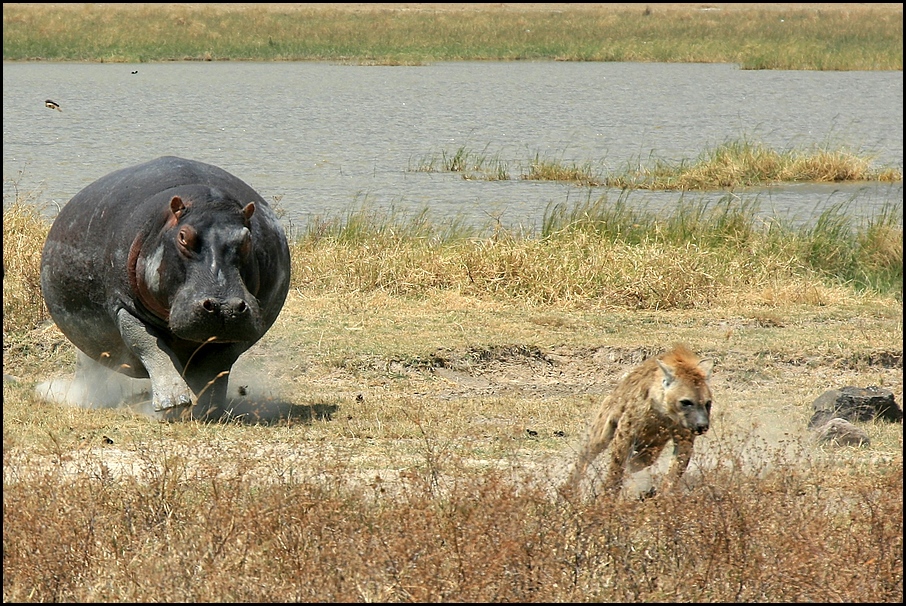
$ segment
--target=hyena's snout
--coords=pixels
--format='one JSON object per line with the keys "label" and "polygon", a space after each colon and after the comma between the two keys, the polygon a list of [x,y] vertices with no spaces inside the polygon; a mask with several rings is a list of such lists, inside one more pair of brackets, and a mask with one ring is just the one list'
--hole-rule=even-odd
{"label": "hyena's snout", "polygon": [[710,412],[706,407],[702,406],[701,408],[695,407],[685,411],[685,426],[696,435],[701,435],[708,431],[710,427]]}

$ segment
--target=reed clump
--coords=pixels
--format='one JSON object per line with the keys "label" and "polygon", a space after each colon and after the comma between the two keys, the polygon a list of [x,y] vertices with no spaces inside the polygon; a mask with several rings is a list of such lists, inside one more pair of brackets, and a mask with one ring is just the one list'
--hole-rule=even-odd
{"label": "reed clump", "polygon": [[391,65],[409,65],[435,61],[492,60],[630,61],[736,63],[745,69],[902,70],[902,6],[893,5],[822,5],[819,9],[777,5],[726,5],[722,8],[678,5],[623,7],[562,4],[548,7],[451,5],[447,7],[377,6],[349,10],[332,5],[178,5],[12,4],[4,7],[4,61],[46,60],[59,61],[142,62],[185,60],[334,61]]}
{"label": "reed clump", "polygon": [[[591,161],[579,162],[547,157],[538,152],[521,170],[521,179],[566,182],[588,187],[603,186],[627,189],[672,190],[690,191],[762,186],[780,183],[813,183],[867,181],[894,182],[902,180],[902,171],[894,167],[875,167],[872,157],[856,154],[844,148],[793,149],[782,151],[770,148],[764,144],[743,138],[726,142],[703,152],[694,160],[684,159],[675,163],[654,158],[652,166],[643,166],[641,162],[630,163],[621,173],[594,167]],[[464,145],[452,153],[443,152],[423,159],[413,170],[417,172],[460,172],[466,179],[509,180],[508,164],[502,160],[499,153],[493,156],[475,152]]]}
{"label": "reed clump", "polygon": [[630,167],[621,174],[607,176],[602,183],[612,187],[659,190],[696,190],[755,186],[786,182],[902,181],[902,171],[891,167],[874,168],[870,159],[843,149],[820,148],[813,150],[792,150],[780,151],[744,139],[727,142],[705,151],[696,160],[673,163],[658,160],[650,167]]}

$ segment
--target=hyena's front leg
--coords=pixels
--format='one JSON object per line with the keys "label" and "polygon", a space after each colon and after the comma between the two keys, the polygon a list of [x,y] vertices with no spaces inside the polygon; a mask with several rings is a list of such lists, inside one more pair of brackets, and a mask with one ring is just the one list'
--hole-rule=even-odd
{"label": "hyena's front leg", "polygon": [[687,468],[692,456],[694,447],[694,441],[692,437],[679,435],[673,437],[674,445],[673,459],[667,473],[667,475],[663,484],[662,491],[666,492],[678,487],[681,478]]}

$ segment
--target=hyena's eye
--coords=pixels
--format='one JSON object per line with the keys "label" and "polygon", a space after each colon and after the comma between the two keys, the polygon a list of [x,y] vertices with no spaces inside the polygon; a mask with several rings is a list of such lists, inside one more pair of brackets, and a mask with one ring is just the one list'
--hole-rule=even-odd
{"label": "hyena's eye", "polygon": [[712,405],[712,401],[710,400],[708,400],[705,404],[706,410],[710,413]]}
{"label": "hyena's eye", "polygon": [[680,400],[680,405],[685,408],[691,407],[695,404],[693,400],[687,399],[684,399]]}

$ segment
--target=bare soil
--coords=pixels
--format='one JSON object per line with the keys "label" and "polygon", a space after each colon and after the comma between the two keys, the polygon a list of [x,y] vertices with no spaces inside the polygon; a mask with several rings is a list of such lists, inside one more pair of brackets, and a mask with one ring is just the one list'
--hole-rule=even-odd
{"label": "bare soil", "polygon": [[[355,12],[382,10],[433,12],[453,12],[503,10],[517,12],[558,10],[558,11],[607,9],[620,10],[638,10],[642,3],[260,3],[160,3],[153,6],[168,7],[179,6],[201,10],[216,7],[226,10],[237,10],[252,7],[284,11],[289,10],[343,10]],[[644,3],[653,11],[702,10],[741,11],[764,10],[792,10],[853,11],[882,9],[902,12],[903,3]],[[148,3],[110,4],[119,7],[145,7]],[[4,3],[4,6],[29,5],[34,3]],[[59,3],[40,3],[52,6]],[[98,7],[109,3],[97,3]]]}

